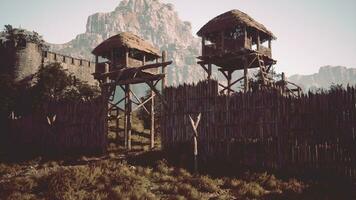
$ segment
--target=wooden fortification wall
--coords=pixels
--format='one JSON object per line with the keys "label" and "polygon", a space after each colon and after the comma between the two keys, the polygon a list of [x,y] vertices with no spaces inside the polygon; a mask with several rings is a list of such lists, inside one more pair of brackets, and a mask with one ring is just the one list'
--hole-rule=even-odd
{"label": "wooden fortification wall", "polygon": [[356,94],[355,88],[350,87],[345,90],[322,94],[311,94],[304,95],[300,98],[284,97],[276,91],[262,91],[246,93],[237,93],[230,96],[218,95],[218,83],[213,80],[201,82],[195,85],[186,85],[175,88],[167,88],[164,94],[168,105],[163,115],[162,132],[162,146],[164,150],[172,151],[178,154],[188,153],[193,154],[193,131],[189,116],[195,119],[201,112],[201,120],[198,127],[198,154],[199,162],[223,163],[229,162],[244,166],[260,167],[274,169],[282,169],[301,172],[310,171],[321,171],[334,172],[356,178]]}
{"label": "wooden fortification wall", "polygon": [[10,153],[17,154],[47,154],[51,155],[78,154],[85,154],[100,153],[105,151],[107,142],[106,133],[107,128],[105,107],[100,97],[91,101],[74,103],[72,102],[51,102],[44,104],[39,111],[28,116],[24,116],[17,119],[8,119],[7,131],[3,132],[2,134],[7,142]]}

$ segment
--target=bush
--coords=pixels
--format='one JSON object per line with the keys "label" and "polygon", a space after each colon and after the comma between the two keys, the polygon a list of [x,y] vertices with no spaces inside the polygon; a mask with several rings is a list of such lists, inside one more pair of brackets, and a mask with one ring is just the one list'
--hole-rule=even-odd
{"label": "bush", "polygon": [[214,193],[220,190],[218,183],[217,182],[219,181],[216,181],[207,176],[203,176],[201,177],[193,178],[191,182],[193,186],[197,187],[200,190],[204,192]]}

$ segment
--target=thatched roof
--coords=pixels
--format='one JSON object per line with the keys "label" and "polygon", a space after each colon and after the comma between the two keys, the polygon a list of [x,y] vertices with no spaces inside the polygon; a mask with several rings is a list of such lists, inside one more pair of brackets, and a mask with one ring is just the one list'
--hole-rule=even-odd
{"label": "thatched roof", "polygon": [[95,48],[92,52],[95,55],[101,55],[105,54],[109,51],[110,51],[114,48],[122,48],[122,47],[131,49],[135,49],[141,52],[149,55],[155,57],[160,57],[159,50],[157,49],[152,45],[138,36],[132,33],[128,32],[123,32],[111,37],[103,42]]}
{"label": "thatched roof", "polygon": [[266,35],[271,37],[272,39],[276,39],[272,32],[267,29],[264,25],[256,21],[248,15],[245,13],[238,10],[232,10],[218,16],[211,20],[200,29],[197,34],[198,36],[202,36],[208,33],[210,33],[230,28],[233,28],[238,25],[243,25],[256,29],[261,32],[265,33]]}

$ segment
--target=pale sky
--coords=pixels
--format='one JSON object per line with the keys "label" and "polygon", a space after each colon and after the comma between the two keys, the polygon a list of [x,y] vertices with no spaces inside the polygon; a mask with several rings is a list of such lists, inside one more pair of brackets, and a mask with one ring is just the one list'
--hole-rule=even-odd
{"label": "pale sky", "polygon": [[[160,0],[173,4],[181,19],[192,23],[194,36],[201,26],[217,15],[232,9],[238,9],[245,12],[264,25],[276,35],[278,39],[272,45],[274,58],[278,61],[277,70],[284,71],[289,75],[296,74],[309,74],[317,72],[320,66],[331,65],[339,65],[356,68],[356,0],[262,0]],[[0,26],[7,24],[36,31],[43,35],[45,40],[52,43],[65,43],[74,38],[77,34],[85,32],[86,22],[88,16],[96,12],[112,12],[121,0],[0,0]]]}

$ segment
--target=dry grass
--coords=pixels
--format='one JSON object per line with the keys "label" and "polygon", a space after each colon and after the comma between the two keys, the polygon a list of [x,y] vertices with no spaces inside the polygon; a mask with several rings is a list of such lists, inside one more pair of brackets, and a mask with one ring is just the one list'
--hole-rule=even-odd
{"label": "dry grass", "polygon": [[[83,162],[91,159],[85,157],[79,158],[80,162],[72,162],[60,161],[44,161],[40,158],[23,163],[11,164],[0,163],[0,200],[15,199],[26,199],[74,200],[135,199],[139,200],[162,199],[171,200],[200,199],[287,199],[283,197],[294,196],[298,199],[308,199],[308,197],[298,198],[308,189],[308,185],[295,179],[283,180],[277,178],[273,175],[266,173],[249,173],[239,178],[233,177],[213,178],[206,175],[194,175],[184,169],[171,166],[164,160],[160,160],[152,164],[140,166],[127,163],[125,157],[131,153],[125,151],[119,146],[111,144],[108,155],[102,158],[95,158],[95,162]],[[148,144],[148,132],[144,130],[143,135],[133,137],[135,143],[133,156],[137,154],[137,150]]]}
{"label": "dry grass", "polygon": [[[203,175],[193,175],[184,169],[171,167],[163,160],[159,161],[151,167],[133,166],[117,160],[108,158],[107,160],[101,160],[90,164],[74,166],[63,166],[50,162],[39,165],[35,168],[27,166],[1,164],[0,199],[28,199],[75,200],[100,199],[200,199],[231,199],[235,198],[250,199],[261,199],[266,195],[273,193],[289,192],[296,193],[302,192],[305,187],[302,183],[294,179],[284,182],[272,176],[265,173],[261,174],[250,174],[248,179],[240,179],[224,177],[223,179],[213,178]],[[12,170],[14,166],[19,171]]]}

